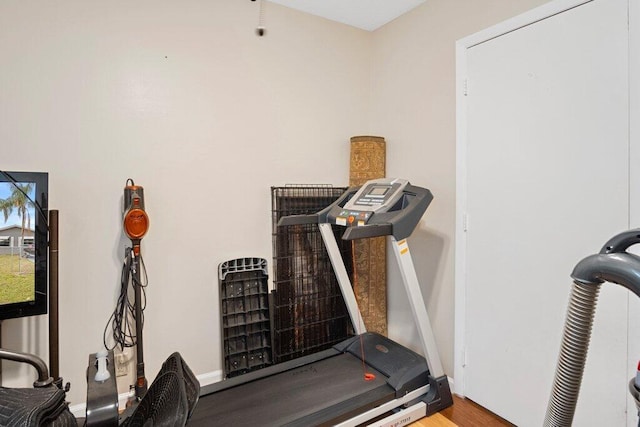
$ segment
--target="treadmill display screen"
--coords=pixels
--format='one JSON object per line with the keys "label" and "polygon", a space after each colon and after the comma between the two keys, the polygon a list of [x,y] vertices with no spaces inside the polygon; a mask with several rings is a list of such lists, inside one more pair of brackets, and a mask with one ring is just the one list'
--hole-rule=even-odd
{"label": "treadmill display screen", "polygon": [[373,196],[380,197],[385,195],[388,191],[390,187],[375,187],[368,192],[368,196]]}
{"label": "treadmill display screen", "polygon": [[362,195],[357,198],[353,203],[354,207],[362,207],[364,206],[372,208],[376,208],[382,206],[386,201],[394,195],[394,187],[389,185],[370,185],[363,190]]}

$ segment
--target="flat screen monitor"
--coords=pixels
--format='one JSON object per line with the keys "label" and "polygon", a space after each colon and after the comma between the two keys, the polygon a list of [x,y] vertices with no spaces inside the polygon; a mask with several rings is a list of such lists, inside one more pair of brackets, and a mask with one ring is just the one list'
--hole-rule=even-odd
{"label": "flat screen monitor", "polygon": [[40,172],[10,172],[0,171],[0,320],[5,319],[36,315],[47,313],[47,279],[48,247],[48,174]]}

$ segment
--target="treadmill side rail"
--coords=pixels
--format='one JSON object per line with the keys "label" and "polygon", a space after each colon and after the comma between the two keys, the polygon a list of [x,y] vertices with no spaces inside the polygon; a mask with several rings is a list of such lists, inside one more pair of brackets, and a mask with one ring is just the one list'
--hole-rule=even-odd
{"label": "treadmill side rail", "polygon": [[392,414],[387,417],[372,424],[369,424],[368,427],[387,427],[406,426],[421,419],[427,415],[427,405],[423,402],[419,402]]}
{"label": "treadmill side rail", "polygon": [[[409,410],[413,407],[411,404],[416,402],[416,400],[428,393],[430,385],[426,385],[411,392],[400,398],[395,399],[343,422],[339,423],[334,427],[354,427],[362,425],[366,425],[366,422],[388,413],[400,407],[409,406]],[[399,416],[393,419],[394,422],[400,422],[403,418],[398,415],[404,412],[402,409],[395,414]],[[386,426],[396,426],[407,425],[405,424],[392,424],[390,419],[390,424],[383,424]],[[418,404],[422,403],[424,406],[424,403],[418,401]],[[375,426],[379,424],[372,424]]]}

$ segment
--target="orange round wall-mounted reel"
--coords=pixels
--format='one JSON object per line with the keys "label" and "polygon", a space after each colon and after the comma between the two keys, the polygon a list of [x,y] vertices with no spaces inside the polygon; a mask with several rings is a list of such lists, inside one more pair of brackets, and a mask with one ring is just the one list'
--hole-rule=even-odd
{"label": "orange round wall-mounted reel", "polygon": [[123,219],[123,227],[126,234],[132,241],[134,245],[134,252],[137,256],[139,252],[139,245],[140,241],[148,231],[149,225],[149,219],[144,207],[144,194],[142,186],[136,186],[131,180],[131,185],[125,186],[124,201],[125,211]]}

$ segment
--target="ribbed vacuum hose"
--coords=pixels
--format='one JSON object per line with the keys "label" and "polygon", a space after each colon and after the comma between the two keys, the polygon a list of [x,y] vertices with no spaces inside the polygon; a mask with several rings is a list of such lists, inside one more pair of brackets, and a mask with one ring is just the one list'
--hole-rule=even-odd
{"label": "ribbed vacuum hose", "polygon": [[590,340],[596,306],[600,285],[585,285],[576,281],[573,285],[570,298],[559,357],[551,396],[549,402],[544,423],[545,427],[571,426],[573,419],[581,383]]}

